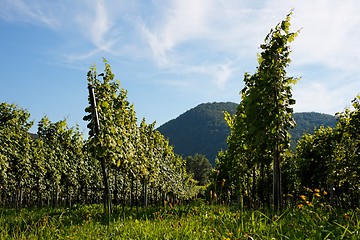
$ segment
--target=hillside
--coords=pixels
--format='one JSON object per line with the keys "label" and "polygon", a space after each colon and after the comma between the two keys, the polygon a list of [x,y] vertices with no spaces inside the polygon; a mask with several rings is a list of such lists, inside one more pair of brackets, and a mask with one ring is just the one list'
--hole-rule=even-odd
{"label": "hillside", "polygon": [[174,146],[175,152],[185,157],[197,153],[204,154],[210,161],[213,165],[215,157],[220,149],[227,149],[226,140],[229,133],[229,128],[226,123],[223,116],[223,112],[227,111],[234,115],[237,105],[238,104],[229,102],[225,103],[214,103],[201,104],[196,107],[189,110],[178,117],[162,125],[158,129],[165,137],[169,138],[170,144]]}
{"label": "hillside", "polygon": [[[226,139],[230,131],[224,119],[223,111],[227,111],[233,114],[236,112],[236,108],[238,104],[230,102],[226,102],[215,103],[204,103],[185,112],[175,119],[169,121],[158,128],[158,129],[164,136],[168,138],[176,153],[185,157],[197,153],[204,154],[213,165],[217,154],[220,149],[224,150],[227,148]],[[314,129],[322,125],[327,126],[334,126],[336,121],[334,116],[318,113],[310,112],[312,113],[295,113],[294,117],[297,123],[297,127],[290,132],[294,143],[293,148],[298,140],[304,132],[312,133]]]}
{"label": "hillside", "polygon": [[315,128],[316,129],[321,126],[330,127],[334,127],[336,122],[336,117],[328,114],[319,113],[315,112],[302,112],[300,113],[294,113],[294,118],[296,122],[296,126],[295,128],[290,130],[290,133],[292,137],[292,142],[293,140],[294,144],[292,144],[292,148],[295,149],[297,141],[299,140],[304,133],[313,133]]}

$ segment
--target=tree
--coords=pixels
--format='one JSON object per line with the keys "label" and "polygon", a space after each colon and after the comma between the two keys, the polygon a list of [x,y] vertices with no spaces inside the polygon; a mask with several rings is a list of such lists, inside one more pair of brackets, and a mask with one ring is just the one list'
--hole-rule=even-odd
{"label": "tree", "polygon": [[212,167],[208,159],[203,155],[199,154],[195,154],[194,156],[189,156],[185,159],[186,163],[186,171],[191,174],[193,174],[193,176],[194,180],[198,181],[198,185],[203,186],[207,184],[209,180],[210,172],[211,174]]}

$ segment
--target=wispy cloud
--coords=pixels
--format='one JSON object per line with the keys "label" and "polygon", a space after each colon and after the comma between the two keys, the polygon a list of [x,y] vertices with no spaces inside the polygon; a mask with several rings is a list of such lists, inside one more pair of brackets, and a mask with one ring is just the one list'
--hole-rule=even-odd
{"label": "wispy cloud", "polygon": [[140,28],[153,53],[153,56],[156,62],[162,66],[171,65],[171,61],[176,59],[171,57],[178,47],[187,42],[199,39],[203,39],[202,35],[207,35],[207,20],[209,12],[209,6],[212,1],[200,0],[199,1],[185,0],[181,1],[177,0],[175,1],[171,1],[164,3],[155,2],[155,10],[154,15],[143,16],[147,18],[140,22]]}
{"label": "wispy cloud", "polygon": [[217,73],[216,85],[221,88],[224,88],[224,86],[229,79],[232,74],[233,71],[230,64],[222,64],[218,66]]}
{"label": "wispy cloud", "polygon": [[60,56],[66,57],[63,59],[70,62],[88,59],[95,55],[102,53],[114,53],[114,46],[118,43],[119,37],[119,30],[121,26],[115,24],[119,16],[124,13],[123,7],[127,7],[131,5],[124,3],[121,1],[107,1],[101,0],[72,2],[71,5],[63,1],[54,0],[54,1],[39,0],[30,2],[22,0],[4,0],[3,6],[0,9],[0,17],[7,21],[25,23],[42,26],[50,29],[63,37],[65,45],[69,50],[64,52],[61,48]]}
{"label": "wispy cloud", "polygon": [[333,115],[337,112],[343,111],[345,107],[349,107],[351,101],[358,93],[356,89],[349,91],[351,87],[344,85],[345,86],[340,86],[334,89],[326,84],[326,82],[311,82],[313,83],[301,84],[295,87],[294,97],[298,100],[294,109],[299,112],[310,111],[320,112],[329,114]]}
{"label": "wispy cloud", "polygon": [[83,53],[75,52],[77,53],[71,52],[63,53],[61,56],[65,58],[67,62],[71,63],[72,64],[75,62],[79,61],[83,61],[88,59],[100,53],[103,50],[100,48],[96,48],[92,50],[88,50],[88,49]]}
{"label": "wispy cloud", "polygon": [[[360,41],[360,2],[356,0],[319,0],[307,0],[299,1],[277,0],[248,1],[242,0],[155,0],[151,1],[101,0],[68,2],[57,0],[52,1],[42,0],[29,2],[24,0],[3,0],[0,16],[4,20],[29,23],[47,27],[61,35],[64,40],[64,47],[57,53],[69,62],[87,62],[91,59],[101,56],[109,56],[136,61],[152,66],[151,70],[168,77],[172,72],[178,76],[165,81],[172,86],[193,87],[197,84],[180,83],[185,79],[208,84],[212,87],[226,91],[231,81],[239,81],[245,71],[254,72],[256,65],[256,54],[265,36],[291,9],[295,9],[292,21],[294,30],[302,29],[300,35],[292,45],[293,53],[291,57],[298,72],[307,71],[308,67],[315,64],[322,67],[322,71],[339,71],[338,77],[344,76],[345,72],[351,74],[360,74],[360,49],[358,45]],[[338,88],[341,84],[335,75],[327,74],[327,78],[334,82],[330,88]],[[331,90],[327,83],[315,85],[309,84],[305,89],[309,86],[315,89]],[[360,88],[359,85],[344,84],[343,89]],[[323,78],[315,81],[327,81]],[[162,84],[158,80],[155,84]]]}
{"label": "wispy cloud", "polygon": [[[232,76],[233,71],[231,66],[234,60],[229,65],[229,58],[241,61],[240,55],[245,55],[246,50],[242,50],[239,46],[245,46],[249,44],[254,46],[254,35],[245,32],[251,28],[249,27],[240,28],[245,25],[240,20],[249,14],[253,14],[255,11],[241,9],[235,12],[233,6],[236,2],[226,4],[221,1],[211,0],[202,1],[180,0],[172,0],[166,4],[155,2],[157,11],[153,15],[146,16],[138,22],[139,29],[148,45],[154,60],[160,68],[169,69],[176,69],[181,72],[202,75],[209,79],[219,88],[223,88]],[[241,41],[240,35],[246,35],[250,35]],[[251,33],[256,32],[251,29]],[[234,16],[240,16],[240,19]]]}
{"label": "wispy cloud", "polygon": [[[360,85],[360,81],[358,81],[359,76],[356,72],[344,71],[337,69],[330,70],[325,67],[320,67],[318,64],[315,68],[307,70],[307,74],[300,80],[298,84],[294,86],[294,98],[297,100],[295,108],[296,111],[313,111],[334,114],[337,112],[343,111],[345,107],[349,106],[352,99],[359,93]],[[306,73],[306,68],[302,70]]]}
{"label": "wispy cloud", "polygon": [[[57,27],[60,23],[56,17],[55,13],[49,6],[49,2],[45,1],[32,1],[32,2],[21,0],[5,0],[1,2],[0,13],[0,17],[8,21],[23,22],[39,25],[42,25],[48,27],[53,28]],[[55,7],[57,5],[53,3]]]}
{"label": "wispy cloud", "polygon": [[294,43],[294,56],[298,64],[322,64],[332,69],[341,69],[345,71],[359,71],[360,57],[360,48],[357,47],[360,39],[360,33],[359,29],[360,23],[360,2],[351,0],[343,1],[336,0],[331,2],[331,5],[328,1],[321,0],[317,1],[301,1],[301,3],[296,4],[295,11],[294,23],[302,28],[300,36]]}
{"label": "wispy cloud", "polygon": [[111,17],[108,8],[112,7],[106,5],[104,0],[98,0],[91,3],[87,6],[85,11],[77,16],[76,20],[79,25],[79,29],[82,29],[83,34],[85,34],[91,41],[97,49],[107,52],[111,52],[112,46],[116,43],[117,39],[116,29],[114,29],[114,24],[113,19],[109,18]]}

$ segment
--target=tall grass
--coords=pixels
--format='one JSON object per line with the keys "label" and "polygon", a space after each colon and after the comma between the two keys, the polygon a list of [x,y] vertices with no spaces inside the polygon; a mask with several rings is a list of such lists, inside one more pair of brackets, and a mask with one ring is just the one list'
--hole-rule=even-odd
{"label": "tall grass", "polygon": [[360,239],[360,232],[359,210],[344,211],[333,209],[327,206],[301,205],[287,209],[281,214],[275,214],[269,210],[245,210],[241,211],[231,206],[213,205],[208,205],[203,202],[199,201],[191,204],[176,206],[169,206],[162,208],[151,207],[146,209],[135,210],[115,208],[110,225],[107,225],[107,217],[102,214],[103,209],[102,205],[92,205],[76,206],[72,208],[62,208],[56,209],[46,208],[20,209],[22,210],[8,209],[0,209],[0,239],[7,239]]}

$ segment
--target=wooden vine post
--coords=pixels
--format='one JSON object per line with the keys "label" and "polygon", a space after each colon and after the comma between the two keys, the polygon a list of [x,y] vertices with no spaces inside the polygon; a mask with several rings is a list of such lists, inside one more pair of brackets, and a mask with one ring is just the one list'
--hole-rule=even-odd
{"label": "wooden vine post", "polygon": [[[108,174],[104,158],[101,158],[100,161],[101,165],[104,184],[105,188],[104,189],[104,204],[105,214],[107,211],[108,217],[108,223],[110,223],[111,209],[111,194],[110,190]],[[92,116],[94,124],[93,126],[94,128],[95,139],[96,141],[100,131],[100,126],[97,108],[95,95],[93,86],[89,84],[88,87],[91,105],[92,111]]]}

